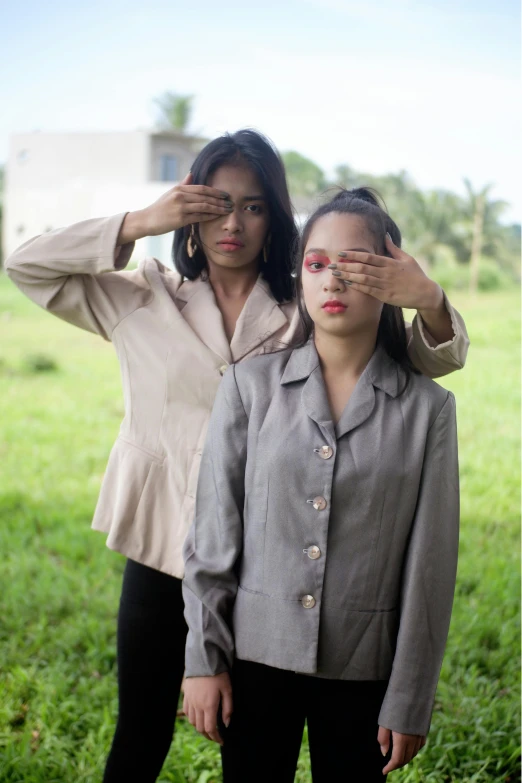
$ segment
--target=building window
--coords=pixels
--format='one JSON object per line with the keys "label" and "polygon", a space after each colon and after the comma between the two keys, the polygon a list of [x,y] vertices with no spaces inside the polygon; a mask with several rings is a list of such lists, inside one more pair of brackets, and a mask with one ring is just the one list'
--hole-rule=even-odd
{"label": "building window", "polygon": [[173,182],[178,180],[178,166],[176,157],[169,155],[161,155],[160,160],[160,181]]}

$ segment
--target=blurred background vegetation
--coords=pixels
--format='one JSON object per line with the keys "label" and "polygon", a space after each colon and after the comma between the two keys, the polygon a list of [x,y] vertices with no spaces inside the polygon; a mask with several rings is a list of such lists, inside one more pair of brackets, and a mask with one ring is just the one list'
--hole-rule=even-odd
{"label": "blurred background vegetation", "polygon": [[476,190],[468,179],[464,180],[464,196],[448,190],[421,190],[406,170],[378,176],[354,170],[347,164],[338,165],[333,178],[329,179],[317,164],[295,151],[289,151],[282,154],[294,203],[302,204],[321,197],[325,190],[334,185],[347,188],[369,186],[377,190],[384,201],[388,212],[401,227],[405,249],[418,260],[429,274],[447,290],[491,291],[510,287],[520,282],[521,227],[518,223],[506,224],[501,221],[508,206],[507,202],[492,198],[492,184]]}
{"label": "blurred background vegetation", "polygon": [[[356,170],[347,163],[340,163],[330,177],[312,160],[293,149],[282,153],[293,203],[299,216],[305,215],[327,196],[334,185],[349,188],[369,185],[379,193],[389,213],[401,227],[404,248],[419,261],[427,273],[448,291],[491,291],[507,289],[520,283],[521,223],[509,223],[502,220],[509,206],[507,202],[493,197],[493,183],[476,189],[468,179],[464,180],[461,195],[446,189],[421,190],[407,171],[377,175]],[[195,96],[174,91],[166,91],[153,98],[156,114],[156,128],[190,135],[199,135],[192,123]],[[1,244],[4,167],[0,165],[0,249]]]}
{"label": "blurred background vegetation", "polygon": [[[292,149],[282,154],[293,202],[299,213],[307,213],[327,194],[332,185],[350,188],[369,185],[380,194],[390,215],[401,227],[405,249],[419,261],[427,273],[447,290],[491,291],[506,289],[520,283],[521,227],[519,223],[507,223],[502,219],[510,204],[492,196],[493,183],[476,189],[468,179],[463,180],[463,194],[443,189],[421,190],[407,171],[377,175],[355,170],[347,163],[340,163],[330,177],[312,160]],[[168,128],[187,133],[191,124],[194,96],[169,91],[157,96],[154,101],[158,111],[157,123],[159,128]]]}

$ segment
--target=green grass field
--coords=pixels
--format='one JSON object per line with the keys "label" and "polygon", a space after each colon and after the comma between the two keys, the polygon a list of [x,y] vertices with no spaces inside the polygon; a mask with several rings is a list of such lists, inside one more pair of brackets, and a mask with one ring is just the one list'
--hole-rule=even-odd
{"label": "green grass field", "polygon": [[[110,344],[54,319],[24,299],[4,276],[0,276],[0,734],[0,782],[5,783],[70,783],[100,781],[116,718],[115,623],[124,558],[106,549],[103,536],[90,530],[90,522],[109,450],[123,414],[118,365]],[[430,736],[425,750],[405,769],[390,776],[393,782],[473,783],[520,780],[519,765],[519,432],[519,293],[455,298],[468,323],[472,346],[467,368],[441,382],[457,395],[462,495],[461,551],[456,602]],[[221,779],[218,749],[199,737],[188,723],[181,719],[160,780],[178,783],[218,783]],[[311,781],[304,748],[296,781]],[[54,360],[57,368],[45,370],[47,359]],[[283,709],[273,693],[274,709]]]}

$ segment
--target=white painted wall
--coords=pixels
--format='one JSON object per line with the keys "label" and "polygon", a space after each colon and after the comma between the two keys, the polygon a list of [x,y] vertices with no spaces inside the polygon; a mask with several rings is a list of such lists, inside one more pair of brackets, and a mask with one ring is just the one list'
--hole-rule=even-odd
{"label": "white painted wall", "polygon": [[[174,154],[178,160],[178,169],[181,179],[187,173],[194,158],[204,142],[196,139],[184,139],[168,134],[158,134],[147,131],[136,132],[63,134],[40,133],[22,134],[11,137],[6,172],[3,243],[4,257],[25,241],[48,230],[68,225],[85,219],[125,212],[145,207],[176,183],[158,181],[160,154]],[[155,255],[164,263],[169,263],[172,234],[165,237],[151,237],[137,242],[133,260],[148,255]]]}

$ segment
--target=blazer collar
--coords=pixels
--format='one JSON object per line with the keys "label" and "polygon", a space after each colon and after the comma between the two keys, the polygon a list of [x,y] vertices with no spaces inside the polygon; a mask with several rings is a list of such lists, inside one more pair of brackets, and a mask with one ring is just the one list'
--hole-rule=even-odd
{"label": "blazer collar", "polygon": [[288,319],[273,296],[267,283],[260,274],[239,316],[231,343],[229,344],[225,331],[222,316],[217,304],[213,290],[208,280],[185,281],[176,293],[176,301],[181,310],[184,319],[198,336],[202,342],[227,363],[237,362],[267,340],[276,332],[289,323]]}
{"label": "blazer collar", "polygon": [[[338,439],[364,422],[372,413],[375,403],[375,386],[394,399],[398,393],[398,367],[381,346],[377,346],[365,369],[361,375],[343,412],[335,428],[335,435]],[[302,402],[308,416],[327,432],[331,433],[333,424],[325,386],[318,355],[312,338],[304,347],[295,349],[291,354],[281,380],[281,385],[306,380],[302,392]]]}
{"label": "blazer collar", "polygon": [[264,343],[274,334],[284,327],[289,326],[289,320],[272,294],[268,283],[260,274],[243,308],[237,321],[235,331],[230,345],[233,361],[238,362],[259,346]]}

